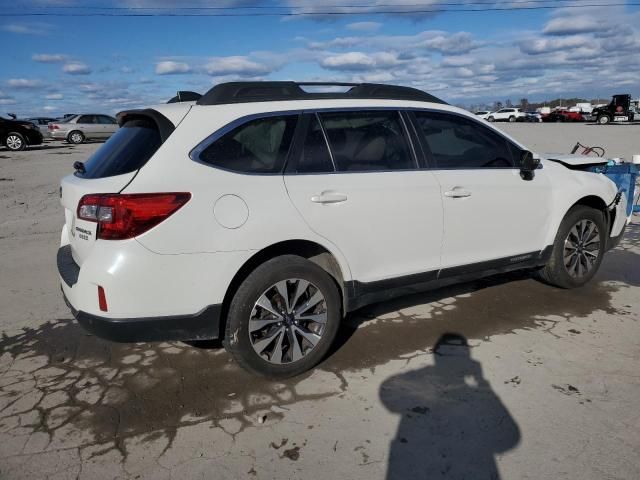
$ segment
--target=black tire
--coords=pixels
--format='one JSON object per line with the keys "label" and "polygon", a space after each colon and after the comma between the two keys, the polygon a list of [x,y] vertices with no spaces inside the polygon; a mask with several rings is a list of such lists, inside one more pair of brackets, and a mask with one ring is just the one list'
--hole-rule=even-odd
{"label": "black tire", "polygon": [[[561,223],[554,242],[551,256],[546,265],[537,272],[539,278],[546,283],[562,288],[568,289],[580,287],[590,281],[597,272],[601,264],[606,249],[607,233],[607,226],[602,212],[596,209],[582,205],[578,205],[571,208]],[[598,240],[597,245],[593,244],[593,249],[588,249],[593,253],[597,252],[597,257],[591,267],[585,274],[577,277],[569,273],[569,268],[565,264],[565,255],[572,247],[565,246],[570,232],[581,221],[593,222],[597,229]]]}
{"label": "black tire", "polygon": [[69,133],[67,137],[67,142],[69,143],[76,144],[80,144],[84,142],[85,138],[84,134],[80,131],[76,130]]}
{"label": "black tire", "polygon": [[495,120],[496,119],[492,116],[489,116],[487,120],[490,122],[494,122]]}
{"label": "black tire", "polygon": [[511,123],[516,122],[516,117],[514,116],[510,116],[508,120]]}
{"label": "black tire", "polygon": [[[225,348],[242,367],[255,374],[271,378],[285,378],[295,376],[310,370],[323,359],[334,340],[342,317],[341,300],[339,290],[331,276],[317,265],[301,257],[293,255],[284,255],[269,260],[255,269],[241,284],[230,302],[223,344]],[[301,359],[287,363],[275,364],[255,351],[249,331],[250,319],[256,308],[256,302],[277,283],[288,279],[301,279],[311,283],[324,297],[324,307],[326,307],[326,322],[319,341]],[[285,353],[291,355],[291,341],[286,332],[272,336],[275,342],[279,341],[280,334],[286,340]],[[271,329],[285,328],[275,324],[264,328]],[[265,333],[265,338],[271,336]]]}
{"label": "black tire", "polygon": [[5,140],[5,144],[8,149],[12,151],[23,151],[26,147],[26,142],[23,135],[17,132],[9,132]]}
{"label": "black tire", "polygon": [[597,118],[597,123],[603,125],[605,125],[609,123],[610,122],[610,118],[606,115],[602,115]]}

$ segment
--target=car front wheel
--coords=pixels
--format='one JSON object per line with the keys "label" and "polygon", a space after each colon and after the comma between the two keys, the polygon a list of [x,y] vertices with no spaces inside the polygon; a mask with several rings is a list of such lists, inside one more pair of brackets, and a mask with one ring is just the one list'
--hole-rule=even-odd
{"label": "car front wheel", "polygon": [[487,120],[490,122],[494,122],[495,120],[496,119],[492,116],[489,116]]}
{"label": "car front wheel", "polygon": [[516,117],[514,116],[510,116],[509,118],[509,122],[513,123],[514,122],[516,121]]}
{"label": "car front wheel", "polygon": [[14,151],[20,151],[25,149],[26,145],[24,138],[21,134],[14,132],[10,132],[7,136],[5,144],[8,149]]}
{"label": "car front wheel", "polygon": [[301,257],[293,255],[284,255],[270,260],[258,267],[242,282],[231,301],[228,312],[225,336],[223,343],[227,350],[241,366],[252,373],[272,378],[285,378],[300,374],[312,368],[324,358],[335,337],[341,318],[341,304],[339,291],[332,277],[317,265]]}
{"label": "car front wheel", "polygon": [[607,115],[603,115],[597,118],[597,123],[600,124],[605,125],[603,124],[608,124],[610,121],[609,117]]}
{"label": "car front wheel", "polygon": [[577,205],[568,212],[561,224],[555,239],[551,256],[547,263],[538,273],[540,278],[547,283],[563,288],[575,288],[583,285],[593,278],[600,266],[606,249],[607,231],[603,213],[596,209],[582,205]]}

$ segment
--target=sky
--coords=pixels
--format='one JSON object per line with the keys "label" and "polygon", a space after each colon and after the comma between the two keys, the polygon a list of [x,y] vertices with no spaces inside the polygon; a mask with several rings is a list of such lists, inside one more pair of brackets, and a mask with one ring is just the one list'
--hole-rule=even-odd
{"label": "sky", "polygon": [[[221,0],[118,0],[114,1],[30,0],[20,2],[0,0],[0,44],[4,46],[0,71],[0,115],[15,111],[20,117],[85,112],[115,113],[121,110],[166,102],[178,90],[206,91],[217,83],[234,80],[282,80],[392,83],[420,88],[453,104],[469,106],[525,98],[531,102],[560,97],[609,98],[612,94],[627,93],[640,97],[640,0],[385,0],[330,0],[322,3],[309,0]],[[563,4],[564,9],[459,11],[465,9],[536,7]],[[257,14],[261,16],[204,16],[214,14]],[[274,12],[296,13],[292,16],[261,15]],[[597,3],[605,7],[567,8]],[[154,16],[111,16],[149,13]],[[155,16],[159,14],[187,14],[191,16]],[[230,9],[195,9],[216,6]],[[109,16],[71,16],[88,14]]]}

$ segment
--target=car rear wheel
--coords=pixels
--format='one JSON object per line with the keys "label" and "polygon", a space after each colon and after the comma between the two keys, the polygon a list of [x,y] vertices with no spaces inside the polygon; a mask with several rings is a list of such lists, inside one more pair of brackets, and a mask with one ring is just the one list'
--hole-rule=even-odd
{"label": "car rear wheel", "polygon": [[495,120],[496,119],[492,116],[489,116],[487,120],[490,122],[494,122]]}
{"label": "car rear wheel", "polygon": [[510,116],[509,118],[509,122],[513,123],[514,122],[516,121],[516,117],[514,116]]}
{"label": "car rear wheel", "polygon": [[602,125],[607,124],[610,122],[610,118],[606,115],[602,115],[597,118],[597,123]]}
{"label": "car rear wheel", "polygon": [[540,278],[547,283],[563,288],[575,288],[583,285],[593,278],[600,266],[606,248],[607,232],[606,225],[602,212],[590,207],[579,205],[572,208],[563,219],[555,239],[551,256],[545,267],[538,272]]}
{"label": "car rear wheel", "polygon": [[8,149],[14,151],[20,151],[25,149],[26,143],[23,136],[16,132],[12,132],[7,135],[5,144]]}
{"label": "car rear wheel", "polygon": [[82,144],[85,138],[82,132],[78,131],[73,131],[71,132],[70,132],[67,138],[67,142],[74,144]]}
{"label": "car rear wheel", "polygon": [[285,255],[269,260],[257,268],[242,282],[231,301],[228,312],[225,336],[223,343],[226,349],[242,367],[255,374],[272,378],[285,378],[300,374],[314,367],[325,356],[335,337],[341,318],[341,304],[339,291],[333,279],[319,266],[299,256]]}

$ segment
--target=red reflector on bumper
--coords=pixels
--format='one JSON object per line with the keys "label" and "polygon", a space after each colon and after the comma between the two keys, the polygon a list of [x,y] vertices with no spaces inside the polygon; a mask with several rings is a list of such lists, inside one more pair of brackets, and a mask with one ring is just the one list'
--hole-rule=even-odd
{"label": "red reflector on bumper", "polygon": [[105,293],[103,287],[99,286],[98,287],[98,295],[99,307],[101,311],[107,312],[108,310],[106,298]]}

